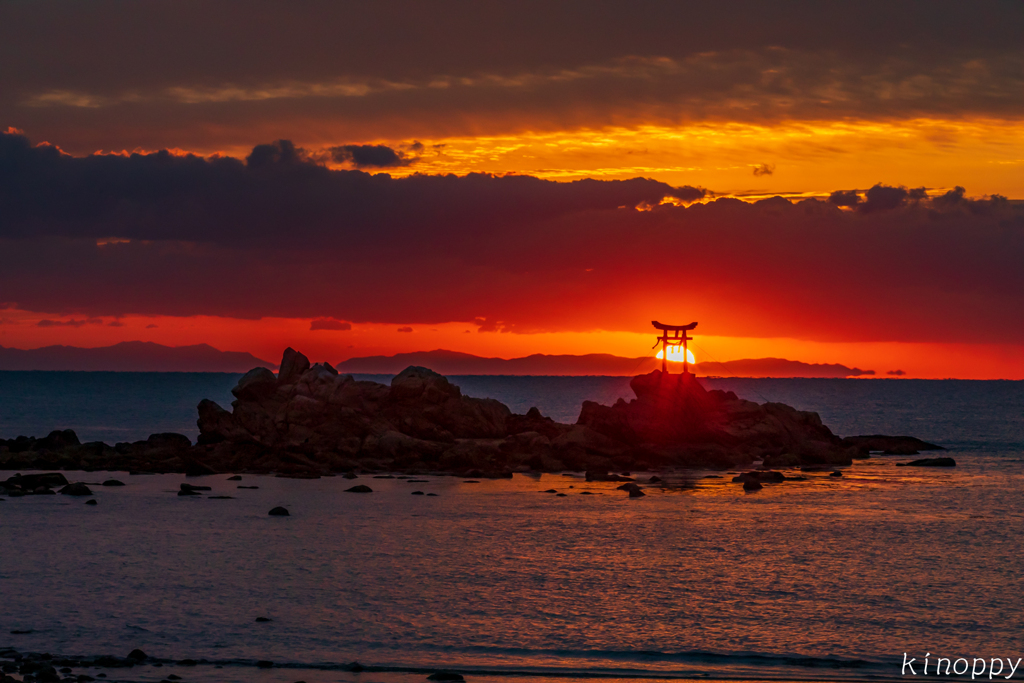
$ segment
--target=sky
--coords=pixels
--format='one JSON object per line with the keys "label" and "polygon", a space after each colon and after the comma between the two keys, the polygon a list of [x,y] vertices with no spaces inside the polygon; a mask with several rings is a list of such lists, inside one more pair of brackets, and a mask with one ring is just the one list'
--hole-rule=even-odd
{"label": "sky", "polygon": [[653,353],[653,319],[677,325],[699,320],[694,350],[698,361],[772,356],[874,369],[880,376],[1024,379],[1024,6],[1019,2],[698,2],[336,3],[14,0],[0,5],[0,160],[0,345],[27,348],[56,344],[99,346],[133,339],[177,345],[205,343],[274,360],[288,344],[323,360],[441,348],[506,358],[538,353],[609,353],[637,357]]}

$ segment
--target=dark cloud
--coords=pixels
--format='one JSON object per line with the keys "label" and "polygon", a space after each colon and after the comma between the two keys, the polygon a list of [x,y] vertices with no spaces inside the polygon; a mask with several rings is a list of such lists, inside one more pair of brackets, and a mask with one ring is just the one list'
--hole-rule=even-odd
{"label": "dark cloud", "polygon": [[753,168],[753,175],[757,177],[766,176],[770,176],[774,174],[775,168],[775,164],[768,164],[767,163],[758,165]]}
{"label": "dark cloud", "polygon": [[352,329],[351,323],[330,318],[321,318],[311,321],[310,331],[348,331]]}
{"label": "dark cloud", "polygon": [[[324,169],[285,141],[259,147],[246,162],[169,154],[71,157],[50,146],[34,147],[22,135],[0,135],[0,291],[5,301],[29,311],[58,311],[74,320],[127,315],[218,315],[244,318],[285,317],[415,326],[457,321],[494,331],[645,330],[652,319],[698,319],[706,334],[795,337],[828,340],[973,341],[1022,343],[1024,319],[1006,313],[1024,308],[1024,205],[1001,198],[915,199],[907,189],[880,184],[864,192],[866,200],[854,203],[855,190],[837,193],[828,201],[773,198],[752,203],[726,198],[680,206],[659,203],[666,197],[708,199],[701,188],[678,188],[650,180],[553,182],[526,176],[392,176]],[[838,204],[873,207],[868,211],[841,209]]]}
{"label": "dark cloud", "polygon": [[1024,104],[1024,14],[1015,0],[974,6],[952,0],[864,1],[851,13],[840,4],[801,0],[778,3],[732,1],[727,12],[706,12],[706,3],[663,0],[645,3],[607,2],[452,3],[375,2],[356,7],[324,1],[272,5],[236,0],[208,4],[193,0],[128,3],[111,0],[78,3],[40,0],[0,5],[0,121],[29,128],[76,151],[164,146],[216,149],[282,136],[337,140],[402,139],[413,121],[419,136],[639,123],[714,120],[774,121],[979,116],[1017,118]]}
{"label": "dark cloud", "polygon": [[102,324],[102,320],[96,319],[89,319],[79,320],[73,319],[65,321],[58,321],[47,319],[43,319],[37,322],[37,327],[69,327],[78,328],[87,325],[97,325]]}
{"label": "dark cloud", "polygon": [[902,376],[906,375],[906,372],[900,369],[896,369],[898,370],[889,370],[886,374],[890,376]]}
{"label": "dark cloud", "polygon": [[863,213],[868,213],[879,211],[891,210],[903,205],[909,195],[908,191],[902,187],[894,187],[877,184],[865,192],[865,201],[857,206],[857,210]]}
{"label": "dark cloud", "polygon": [[399,327],[396,332],[403,333],[410,333],[414,332],[412,327],[405,326],[403,327]]}
{"label": "dark cloud", "polygon": [[848,191],[835,191],[830,194],[829,201],[833,204],[840,207],[855,207],[860,203],[861,199],[859,193],[855,190],[850,190]]}
{"label": "dark cloud", "polygon": [[345,145],[330,148],[327,150],[334,162],[341,163],[350,163],[357,168],[386,168],[409,166],[415,159],[384,145]]}

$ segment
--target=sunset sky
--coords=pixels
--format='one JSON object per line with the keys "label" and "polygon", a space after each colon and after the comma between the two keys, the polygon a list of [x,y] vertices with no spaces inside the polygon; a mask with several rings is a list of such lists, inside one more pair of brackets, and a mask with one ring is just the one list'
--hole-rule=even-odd
{"label": "sunset sky", "polygon": [[654,354],[652,319],[681,325],[696,320],[696,361],[772,357],[907,372],[906,377],[1024,378],[1024,2],[959,2],[416,2],[48,1],[0,2],[0,162],[0,346],[27,348],[56,344],[97,346],[135,339],[174,345],[204,343],[275,360],[287,344],[321,360],[442,348],[504,358],[539,353]]}

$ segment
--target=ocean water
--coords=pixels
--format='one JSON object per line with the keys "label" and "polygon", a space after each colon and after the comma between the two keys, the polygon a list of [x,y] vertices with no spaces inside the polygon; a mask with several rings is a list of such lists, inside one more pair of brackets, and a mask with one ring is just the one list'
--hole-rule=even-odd
{"label": "ocean water", "polygon": [[[729,480],[703,472],[671,473],[672,486],[633,500],[611,485],[558,474],[469,483],[456,478],[295,480],[253,476],[231,483],[222,475],[189,479],[231,499],[177,497],[181,475],[130,476],[125,473],[71,473],[70,478],[94,483],[116,476],[126,487],[95,487],[97,507],[60,495],[5,499],[0,506],[0,647],[74,655],[117,654],[139,647],[166,664],[108,671],[112,680],[160,681],[173,672],[189,681],[343,681],[375,683],[421,680],[431,670],[454,668],[473,680],[569,679],[890,680],[900,678],[903,653],[922,658],[1024,657],[1024,582],[1021,553],[1024,532],[1024,383],[733,379],[708,382],[756,400],[779,400],[818,412],[839,433],[905,433],[942,443],[959,463],[955,469],[895,467],[907,458],[879,457],[857,462],[838,479],[819,472],[748,495]],[[226,393],[237,377],[103,377],[89,390],[89,373],[68,373],[89,404],[76,406],[71,393],[45,404],[38,433],[77,423],[87,439],[108,432],[133,436],[149,428],[122,421],[126,415],[146,420],[165,406],[164,424],[187,423],[191,415],[171,415],[170,406],[198,402],[182,384]],[[519,411],[534,404],[562,420],[583,397],[607,401],[627,384],[619,378],[458,378],[466,393],[502,398]],[[3,428],[10,435],[9,405],[31,418],[23,375],[44,373],[1,373]],[[145,399],[169,387],[178,387],[173,399],[152,406]],[[353,660],[371,668],[360,675],[339,670]],[[344,493],[354,483],[369,484],[372,494]],[[291,517],[268,517],[268,509],[288,506]],[[208,661],[195,667],[175,666],[182,657]],[[274,661],[272,669],[255,669],[259,659]],[[45,423],[56,415],[77,422]],[[48,391],[65,380],[49,376]],[[122,411],[104,417],[103,405]]]}

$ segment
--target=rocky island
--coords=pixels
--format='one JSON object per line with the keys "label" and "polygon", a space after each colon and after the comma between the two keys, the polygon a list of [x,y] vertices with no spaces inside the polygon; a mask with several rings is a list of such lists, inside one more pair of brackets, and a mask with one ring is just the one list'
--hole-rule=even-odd
{"label": "rocky island", "polygon": [[155,434],[145,441],[108,445],[100,442],[80,443],[73,430],[57,431],[42,439],[22,437],[0,442],[0,469],[119,470],[197,474],[247,472],[306,477],[353,471],[394,471],[508,478],[514,472],[586,471],[591,478],[605,478],[609,472],[674,468],[728,469],[760,462],[766,467],[847,465],[875,450],[902,455],[942,448],[911,437],[867,436],[840,438],[823,425],[817,413],[801,411],[780,403],[757,403],[738,398],[732,391],[706,390],[692,373],[670,374],[657,370],[630,381],[637,398],[610,406],[585,401],[576,424],[557,423],[533,408],[521,416],[496,400],[467,397],[446,378],[424,367],[408,367],[387,385],[342,375],[328,363],[311,364],[306,356],[290,348],[284,352],[278,375],[260,366],[246,373],[232,391],[236,398],[230,411],[207,399],[198,404],[198,443],[180,434]]}

